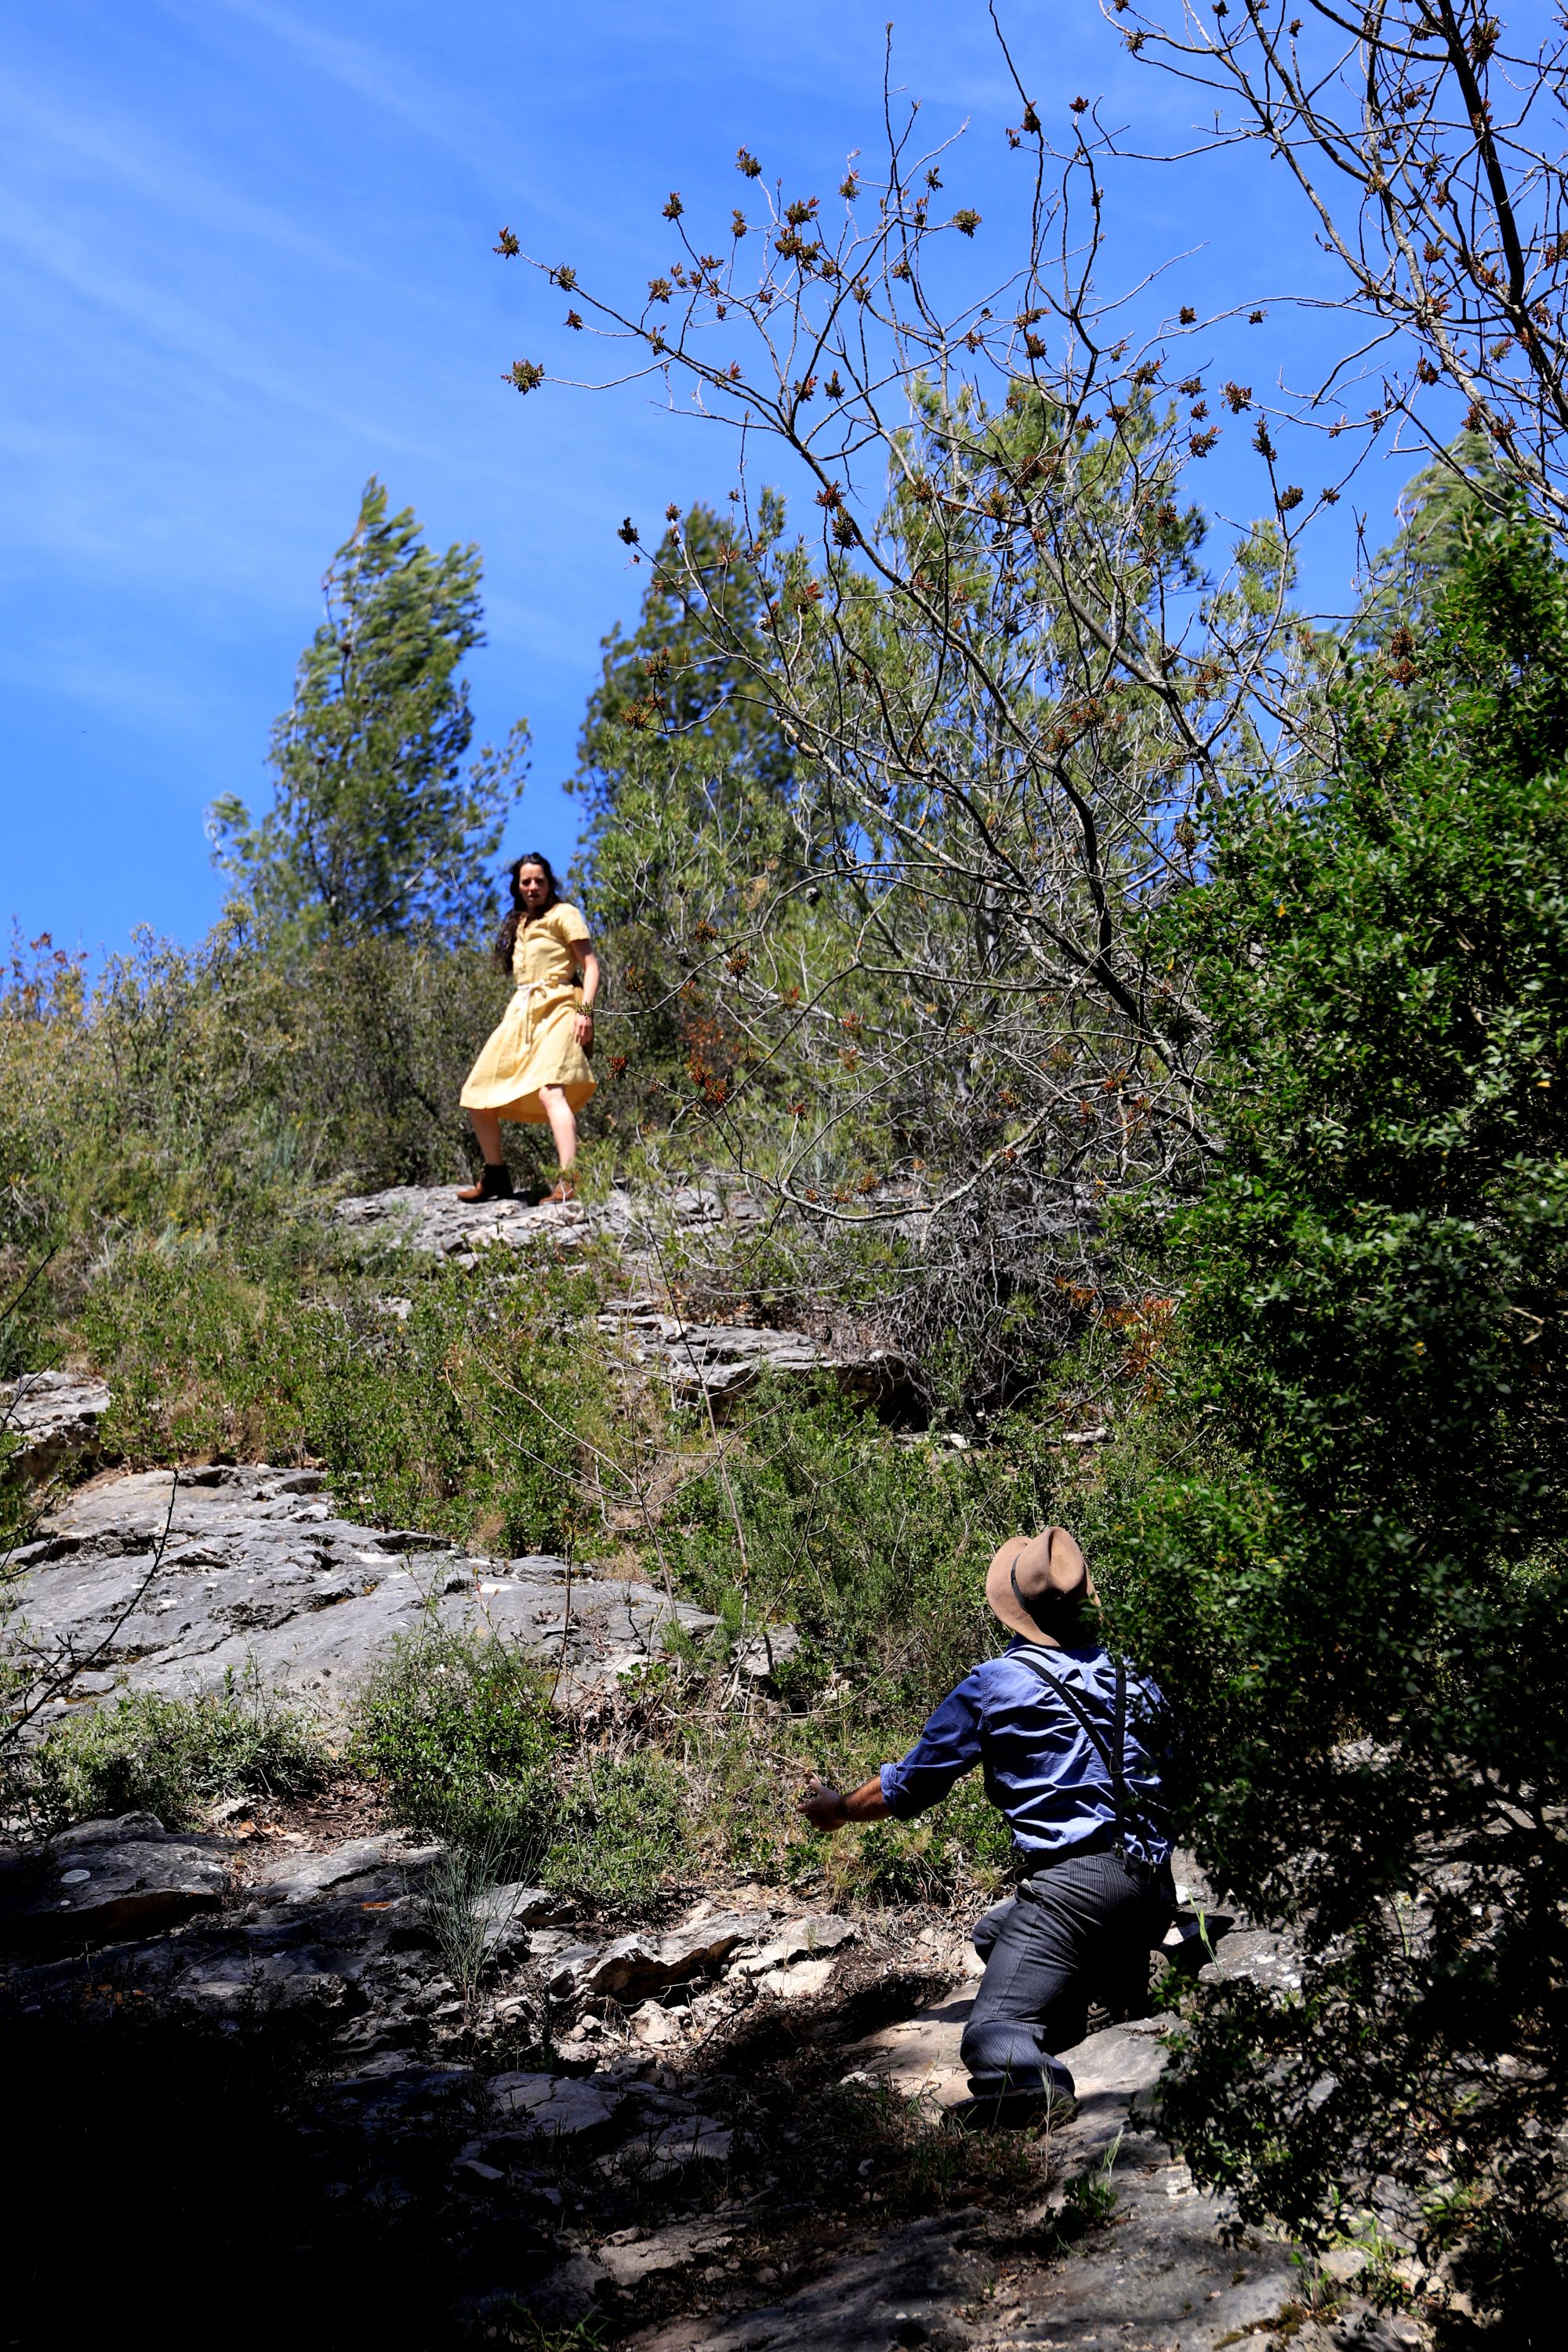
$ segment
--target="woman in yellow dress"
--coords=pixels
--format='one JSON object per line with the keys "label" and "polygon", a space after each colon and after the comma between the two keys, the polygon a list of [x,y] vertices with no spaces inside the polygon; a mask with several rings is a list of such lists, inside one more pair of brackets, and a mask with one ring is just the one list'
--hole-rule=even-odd
{"label": "woman in yellow dress", "polygon": [[552,1127],[562,1174],[548,1200],[562,1202],[574,1197],[570,1174],[578,1148],[575,1114],[596,1090],[587,1056],[594,1044],[593,1005],[602,976],[584,918],[576,908],[562,901],[549,859],[531,852],[510,868],[512,908],[496,940],[495,960],[516,982],[511,1003],[471,1069],[460,1097],[486,1161],[479,1181],[458,1193],[467,1202],[511,1197],[512,1186],[500,1131],[501,1119]]}

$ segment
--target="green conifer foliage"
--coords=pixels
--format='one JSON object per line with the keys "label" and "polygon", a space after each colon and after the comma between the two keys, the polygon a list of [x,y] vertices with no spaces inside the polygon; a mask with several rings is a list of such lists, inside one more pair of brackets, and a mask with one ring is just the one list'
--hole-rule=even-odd
{"label": "green conifer foliage", "polygon": [[576,774],[566,786],[586,807],[577,887],[598,935],[609,942],[614,998],[631,1021],[616,1034],[632,1051],[604,1065],[616,1088],[601,1109],[614,1128],[642,1118],[662,1126],[691,1083],[721,1088],[732,1075],[741,1040],[709,995],[693,982],[685,930],[703,921],[702,944],[743,924],[762,877],[770,889],[798,873],[802,848],[792,816],[795,753],[767,687],[766,589],[756,566],[784,530],[783,501],[764,491],[751,530],[741,515],[696,505],[681,519],[674,513],[648,570],[637,625],[628,635],[617,625],[603,642],[603,671],[584,715]]}
{"label": "green conifer foliage", "polygon": [[473,728],[467,682],[457,675],[464,656],[482,642],[479,550],[473,545],[431,553],[412,509],[389,515],[386,488],[374,478],[365,488],[354,532],[335,556],[323,582],[328,614],[299,661],[293,705],[274,725],[269,758],[275,779],[273,806],[257,824],[237,796],[220,798],[208,815],[216,858],[267,933],[304,945],[324,934],[468,934],[494,914],[493,868],[506,814],[520,792],[529,735],[520,720],[499,753],[488,748],[465,770]]}
{"label": "green conifer foliage", "polygon": [[[756,677],[763,656],[763,589],[746,547],[742,522],[699,503],[679,520],[674,517],[649,571],[637,625],[628,636],[616,625],[604,640],[602,678],[590,698],[579,740],[578,769],[567,789],[582,796],[586,812],[584,856],[605,916],[647,912],[640,901],[622,910],[618,853],[626,821],[649,796],[676,791],[689,777],[710,804],[749,789],[765,802],[786,798],[795,760],[772,699]],[[764,493],[760,538],[771,545],[783,525],[782,503]]]}

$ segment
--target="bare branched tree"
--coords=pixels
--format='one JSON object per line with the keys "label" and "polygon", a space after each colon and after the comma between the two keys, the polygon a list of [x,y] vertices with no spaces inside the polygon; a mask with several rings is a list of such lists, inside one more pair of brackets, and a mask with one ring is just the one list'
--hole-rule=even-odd
{"label": "bare branched tree", "polygon": [[[1568,520],[1568,163],[1562,142],[1568,102],[1568,47],[1557,12],[1544,38],[1512,42],[1499,16],[1465,0],[1384,0],[1343,9],[1325,0],[1239,0],[1200,14],[1186,3],[1141,11],[1117,0],[1106,14],[1122,27],[1128,47],[1221,98],[1205,145],[1260,141],[1286,165],[1312,210],[1321,243],[1346,271],[1350,306],[1373,330],[1303,404],[1331,432],[1410,421],[1423,444],[1441,453],[1460,420],[1441,392],[1459,394],[1464,428],[1488,440],[1500,469],[1481,486],[1493,498],[1520,482],[1555,527]],[[1356,364],[1382,369],[1370,406],[1354,419],[1332,414],[1346,374]]]}
{"label": "bare branched tree", "polygon": [[[942,194],[963,150],[919,146],[920,108],[886,94],[880,168],[849,160],[833,216],[816,194],[768,187],[755,155],[736,158],[747,201],[711,241],[692,230],[679,193],[664,207],[674,249],[634,304],[586,291],[570,265],[533,264],[570,300],[565,327],[627,352],[597,383],[663,382],[670,404],[734,429],[741,447],[732,531],[693,547],[672,527],[650,552],[631,517],[621,532],[688,619],[690,654],[770,702],[795,755],[789,791],[762,804],[742,778],[670,765],[683,697],[657,660],[626,720],[626,814],[615,844],[617,902],[640,888],[655,953],[625,978],[643,1011],[681,1007],[691,1097],[742,1159],[759,1148],[747,1104],[785,1110],[789,1147],[761,1171],[796,1209],[848,1225],[904,1216],[916,1197],[962,1278],[998,1249],[1063,1285],[1098,1200],[1154,1181],[1171,1186],[1214,1146],[1204,1118],[1201,1024],[1180,973],[1146,950],[1147,916],[1192,878],[1204,805],[1242,787],[1309,790],[1331,748],[1319,643],[1289,608],[1294,541],[1318,503],[1279,476],[1267,424],[1256,429],[1268,509],[1213,576],[1182,476],[1218,438],[1203,380],[1175,361],[1192,316],[1161,320],[1149,286],[1101,292],[1101,136],[1089,123],[1058,157],[1018,84],[1019,194],[1008,261],[975,284],[986,224]],[[755,488],[759,446],[816,523],[813,544],[784,531],[778,495]],[[742,564],[762,583],[762,635],[731,626],[724,582]],[[658,751],[658,790],[637,791],[640,746]],[[541,362],[511,371],[524,393],[545,380]],[[1240,415],[1251,395],[1231,384],[1214,402]]]}

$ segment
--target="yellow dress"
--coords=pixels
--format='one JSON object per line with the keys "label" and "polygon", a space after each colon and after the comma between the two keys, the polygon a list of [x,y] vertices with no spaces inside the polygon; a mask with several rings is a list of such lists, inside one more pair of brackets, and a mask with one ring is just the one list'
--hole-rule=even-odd
{"label": "yellow dress", "polygon": [[492,1109],[506,1120],[543,1125],[548,1118],[537,1091],[542,1086],[560,1086],[574,1112],[586,1103],[597,1087],[585,1055],[574,1037],[574,1018],[580,1008],[575,962],[566,942],[587,943],[590,934],[581,912],[559,901],[539,917],[520,920],[513,953],[514,992],[502,1020],[488,1040],[465,1083],[460,1098],[463,1108]]}

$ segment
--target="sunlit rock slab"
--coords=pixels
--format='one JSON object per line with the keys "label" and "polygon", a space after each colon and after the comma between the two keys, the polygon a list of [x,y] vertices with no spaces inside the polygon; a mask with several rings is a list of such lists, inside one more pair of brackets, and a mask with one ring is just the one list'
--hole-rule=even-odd
{"label": "sunlit rock slab", "polygon": [[68,1704],[129,1689],[177,1695],[221,1689],[230,1677],[254,1675],[333,1716],[395,1640],[433,1617],[445,1627],[500,1636],[560,1673],[564,1692],[604,1686],[662,1656],[670,1623],[700,1639],[719,1621],[652,1588],[543,1554],[500,1561],[463,1553],[417,1530],[378,1530],[340,1516],[319,1472],[258,1465],[133,1474],[81,1490],[44,1521],[41,1538],[14,1557],[22,1572],[11,1629],[51,1674],[67,1663],[60,1696],[39,1720],[56,1720]]}

